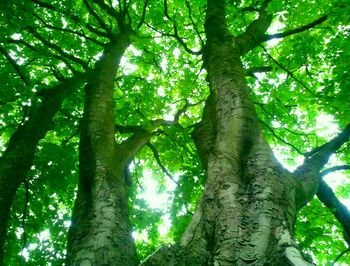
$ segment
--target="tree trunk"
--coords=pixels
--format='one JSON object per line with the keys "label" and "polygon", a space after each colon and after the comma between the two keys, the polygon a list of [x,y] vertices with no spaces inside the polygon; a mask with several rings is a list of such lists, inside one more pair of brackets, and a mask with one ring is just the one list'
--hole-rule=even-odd
{"label": "tree trunk", "polygon": [[[207,41],[203,58],[211,91],[210,97],[206,103],[203,119],[194,132],[193,136],[201,159],[206,169],[207,179],[203,194],[191,221],[179,244],[172,247],[162,248],[145,261],[142,265],[312,265],[305,261],[294,241],[294,224],[298,207],[305,203],[316,193],[317,185],[311,186],[309,193],[303,194],[297,178],[282,167],[274,157],[270,147],[263,138],[245,80],[244,71],[240,57],[245,52],[244,41],[252,41],[248,38],[235,38],[228,32],[225,17],[225,0],[209,0],[205,25]],[[259,25],[260,29],[256,28],[256,35],[266,31],[269,23],[265,17],[266,25]],[[249,47],[255,47],[255,43],[250,43]]]}
{"label": "tree trunk", "polygon": [[0,218],[0,265],[2,265],[3,253],[3,248],[6,236],[7,228],[7,224],[9,217],[10,209],[17,190],[25,178],[32,164],[38,142],[43,138],[53,125],[53,118],[61,106],[63,100],[71,94],[75,88],[81,86],[85,80],[85,74],[78,74],[74,77],[68,79],[48,90],[44,90],[39,93],[41,97],[41,102],[37,101],[30,106],[28,119],[24,123],[20,125],[12,136],[3,155],[0,159]]}
{"label": "tree trunk", "polygon": [[130,226],[128,218],[128,208],[124,172],[125,162],[118,161],[119,157],[116,149],[114,136],[115,132],[113,95],[114,91],[114,79],[122,56],[129,43],[129,35],[121,32],[110,44],[106,49],[102,57],[96,65],[95,74],[88,83],[85,89],[85,104],[83,121],[81,125],[79,166],[80,178],[77,197],[73,211],[72,222],[68,237],[67,258],[67,265],[136,265],[136,254],[134,244],[131,237]]}

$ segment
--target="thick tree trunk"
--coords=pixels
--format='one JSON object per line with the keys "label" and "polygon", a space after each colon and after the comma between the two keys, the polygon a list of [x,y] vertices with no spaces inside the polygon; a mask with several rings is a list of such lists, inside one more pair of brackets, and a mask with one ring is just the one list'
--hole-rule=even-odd
{"label": "thick tree trunk", "polygon": [[82,85],[85,80],[85,74],[79,75],[69,78],[53,88],[40,92],[42,98],[40,102],[33,103],[29,111],[28,120],[21,124],[12,136],[4,153],[0,160],[0,249],[0,265],[2,265],[3,252],[3,248],[6,236],[8,219],[13,200],[17,190],[25,178],[32,164],[38,142],[43,138],[53,125],[53,118],[61,106],[63,100],[74,91],[77,87]]}
{"label": "thick tree trunk", "polygon": [[67,265],[136,265],[136,254],[134,245],[131,237],[130,226],[128,218],[128,210],[126,190],[124,175],[124,163],[119,157],[116,149],[114,136],[115,132],[113,95],[114,91],[114,79],[122,56],[129,43],[129,37],[127,33],[121,33],[108,47],[100,60],[96,65],[96,73],[90,80],[85,89],[85,107],[83,120],[81,125],[79,166],[80,178],[78,193],[73,212],[72,221],[68,239],[67,258]]}
{"label": "thick tree trunk", "polygon": [[203,194],[192,219],[179,244],[175,246],[161,249],[143,263],[146,265],[312,265],[304,260],[294,241],[294,225],[299,201],[304,202],[316,193],[315,188],[306,195],[299,195],[298,180],[277,162],[269,146],[263,138],[245,80],[244,73],[240,57],[245,50],[241,47],[243,38],[234,38],[227,30],[224,8],[226,1],[208,0],[206,24],[207,45],[203,57],[212,94],[206,103],[203,119],[194,132],[194,139],[201,159],[206,167],[207,179]]}

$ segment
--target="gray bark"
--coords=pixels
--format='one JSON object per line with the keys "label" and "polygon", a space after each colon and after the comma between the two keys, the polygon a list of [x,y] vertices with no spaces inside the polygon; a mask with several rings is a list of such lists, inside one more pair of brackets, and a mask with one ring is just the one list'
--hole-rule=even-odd
{"label": "gray bark", "polygon": [[100,60],[96,65],[95,75],[91,77],[85,89],[85,104],[84,115],[81,127],[79,164],[80,178],[78,193],[73,212],[71,228],[69,232],[67,254],[67,265],[133,265],[137,264],[135,248],[131,236],[128,212],[126,188],[124,174],[125,161],[120,160],[118,151],[115,145],[114,107],[113,98],[115,76],[122,56],[129,43],[129,33],[120,33],[108,46]]}
{"label": "gray bark", "polygon": [[263,36],[271,21],[271,17],[265,13],[267,1],[262,5],[259,18],[248,27],[245,33],[235,38],[228,32],[225,17],[225,0],[209,0],[205,27],[207,39],[203,61],[207,71],[211,94],[206,104],[202,122],[196,126],[193,136],[200,157],[206,169],[207,181],[200,201],[189,225],[178,245],[162,248],[144,261],[142,265],[312,265],[303,258],[294,240],[294,223],[299,202],[305,202],[316,193],[317,184],[303,194],[300,193],[301,189],[300,180],[283,168],[274,157],[270,148],[263,137],[244,77],[244,71],[241,60],[242,55],[259,44],[258,40]]}

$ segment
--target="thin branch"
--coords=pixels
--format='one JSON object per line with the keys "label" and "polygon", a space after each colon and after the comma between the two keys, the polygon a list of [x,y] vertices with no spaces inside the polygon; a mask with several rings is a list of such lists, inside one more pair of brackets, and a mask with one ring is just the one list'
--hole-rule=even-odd
{"label": "thin branch", "polygon": [[22,44],[29,49],[34,52],[38,52],[38,49],[32,45],[27,42],[23,41],[25,40],[19,40],[10,39],[6,40],[6,43],[15,44]]}
{"label": "thin branch", "polygon": [[322,177],[336,171],[343,170],[350,170],[350,165],[338,165],[340,166],[335,166],[327,169],[320,173],[320,174]]}
{"label": "thin branch", "polygon": [[164,14],[167,19],[171,21],[172,21],[172,19],[169,15],[168,10],[168,5],[167,0],[165,0],[163,1],[164,9]]}
{"label": "thin branch", "polygon": [[[312,133],[308,133],[298,132],[288,129],[290,128],[284,127],[282,128],[284,129],[290,133],[294,135],[301,136],[308,136],[312,135],[314,136],[316,135]],[[289,106],[284,106],[287,107],[291,107]],[[294,107],[293,105],[292,107]]]}
{"label": "thin branch", "polygon": [[[167,0],[164,0],[164,15],[173,25],[174,34],[168,34],[157,31],[158,32],[165,36],[167,36],[175,38],[181,45],[185,50],[187,52],[194,55],[200,55],[204,52],[202,50],[198,51],[194,51],[190,49],[183,39],[179,36],[177,27],[176,23],[170,16],[168,12],[168,5]],[[154,30],[155,30],[152,26],[151,28]]]}
{"label": "thin branch", "polygon": [[158,151],[151,142],[148,142],[147,145],[151,150],[158,164],[162,170],[170,179],[171,180],[176,184],[177,184],[177,183],[173,177],[162,163],[160,159],[159,153]]}
{"label": "thin branch", "polygon": [[1,45],[0,47],[0,51],[5,57],[13,67],[17,73],[20,78],[27,87],[28,85],[29,87],[30,83],[27,77],[24,73],[21,68],[17,63],[10,55]]}
{"label": "thin branch", "polygon": [[105,3],[104,1],[100,0],[93,0],[93,2],[94,2],[102,9],[106,11],[109,15],[117,20],[118,20],[120,15],[118,11],[117,13],[117,10],[110,6]]}
{"label": "thin branch", "polygon": [[[44,52],[55,58],[61,61],[66,64],[68,68],[73,72],[71,73],[78,73],[74,68],[69,62],[67,59],[57,54],[53,54],[48,50],[43,51],[32,45],[28,43],[23,40],[17,40],[9,39],[5,41],[6,43],[15,44],[22,44],[26,47],[30,49],[32,51],[41,55],[41,57],[44,53]],[[32,59],[31,61],[33,61]]]}
{"label": "thin branch", "polygon": [[91,32],[99,36],[104,37],[109,39],[111,38],[110,34],[107,33],[99,30],[94,26],[91,24],[87,23],[86,26],[87,29]]}
{"label": "thin branch", "polygon": [[203,51],[202,50],[196,51],[194,51],[188,47],[184,40],[179,36],[176,24],[175,23],[174,21],[174,34],[171,36],[173,37],[182,45],[186,52],[187,52],[194,55],[199,55],[203,54]]}
{"label": "thin branch", "polygon": [[202,100],[196,103],[192,104],[190,104],[186,99],[186,102],[184,106],[179,110],[177,112],[174,116],[174,119],[172,120],[168,120],[160,119],[152,120],[151,122],[154,128],[156,128],[160,126],[165,126],[178,125],[178,123],[180,116],[186,112],[189,107],[195,106],[203,102],[205,100]]}
{"label": "thin branch", "polygon": [[59,53],[62,57],[65,57],[70,60],[77,63],[83,67],[84,69],[88,69],[88,64],[83,60],[67,53],[59,46],[58,45],[51,42],[42,37],[38,32],[33,29],[35,28],[29,27],[28,30],[31,34],[39,40],[48,47],[54,50]]}
{"label": "thin branch", "polygon": [[309,92],[313,94],[313,92],[300,80],[289,70],[276,60],[270,55],[266,49],[266,48],[261,45],[260,46],[264,51],[269,58],[278,66],[286,72],[291,77],[296,81],[304,88]]}
{"label": "thin branch", "polygon": [[39,15],[35,14],[33,15],[40,20],[46,28],[53,30],[61,31],[73,34],[83,38],[103,47],[105,46],[104,43],[97,40],[91,37],[85,35],[85,34],[78,32],[75,31],[70,29],[64,28],[60,28],[49,24],[44,21]]}
{"label": "thin branch", "polygon": [[122,29],[124,25],[121,14],[115,9],[112,7],[108,5],[102,0],[93,0],[99,7],[107,12],[107,14],[108,14],[117,21],[119,28]]}
{"label": "thin branch", "polygon": [[142,12],[141,18],[136,28],[138,29],[142,28],[141,27],[144,23],[146,15],[147,9],[148,3],[149,5],[149,0],[145,0]]}
{"label": "thin branch", "polygon": [[91,14],[93,15],[103,30],[104,29],[110,36],[111,34],[110,29],[108,27],[105,23],[96,12],[91,6],[87,0],[83,0],[84,5],[86,6],[90,13]]}
{"label": "thin branch", "polygon": [[344,255],[349,252],[350,252],[350,248],[348,248],[339,254],[331,265],[334,266],[337,261]]}
{"label": "thin branch", "polygon": [[297,152],[302,155],[303,155],[305,154],[294,145],[284,140],[284,139],[277,135],[273,128],[268,125],[268,124],[261,120],[259,120],[260,122],[261,123],[272,133],[274,137],[275,137],[282,142],[287,145],[291,147]]}
{"label": "thin branch", "polygon": [[44,9],[47,9],[55,12],[62,16],[63,14],[69,18],[73,21],[80,24],[83,23],[77,15],[76,16],[74,10],[69,10],[63,7],[64,8],[58,8],[58,5],[55,5],[49,4],[39,0],[32,0],[30,1],[36,4],[40,7]]}
{"label": "thin branch", "polygon": [[294,29],[280,33],[273,34],[269,35],[265,35],[262,41],[268,41],[274,39],[283,38],[288,36],[306,31],[315,27],[315,26],[320,24],[327,20],[328,16],[326,14],[318,19],[310,23]]}
{"label": "thin branch", "polygon": [[186,5],[189,12],[189,18],[194,28],[196,33],[200,40],[202,44],[203,47],[205,44],[203,40],[195,23],[192,16],[192,10],[190,5],[189,0],[186,0]]}

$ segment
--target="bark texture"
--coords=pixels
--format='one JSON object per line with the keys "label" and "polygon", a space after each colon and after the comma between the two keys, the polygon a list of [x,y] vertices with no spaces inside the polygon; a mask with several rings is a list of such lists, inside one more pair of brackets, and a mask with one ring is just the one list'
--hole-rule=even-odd
{"label": "bark texture", "polygon": [[[129,43],[129,33],[120,33],[107,47],[95,68],[95,75],[91,77],[85,89],[85,107],[83,120],[81,125],[79,166],[80,178],[78,193],[73,212],[72,221],[68,239],[67,258],[67,265],[133,265],[137,264],[134,244],[131,237],[130,226],[128,218],[128,209],[124,170],[125,166],[128,162],[128,151],[125,155],[121,146],[117,147],[115,143],[114,103],[113,98],[115,76],[122,56]],[[140,136],[137,140],[142,142]]]}
{"label": "bark texture", "polygon": [[[142,265],[312,265],[305,261],[294,240],[294,224],[298,207],[302,206],[316,194],[318,184],[313,171],[304,179],[297,178],[282,167],[274,157],[269,145],[264,140],[246,84],[241,60],[241,56],[258,45],[270,23],[272,18],[265,12],[268,0],[261,5],[259,18],[248,26],[246,32],[235,38],[228,32],[225,17],[225,0],[209,0],[205,25],[207,41],[203,58],[211,90],[211,94],[206,103],[202,122],[195,129],[193,136],[200,157],[206,169],[207,181],[200,201],[189,225],[178,245],[162,248],[149,257]],[[304,192],[301,182],[310,180],[308,190]]]}
{"label": "bark texture", "polygon": [[32,105],[29,111],[28,119],[24,123],[20,125],[12,136],[3,155],[0,159],[0,246],[0,265],[2,265],[3,251],[5,241],[10,210],[13,200],[17,190],[25,178],[32,164],[38,142],[40,141],[53,126],[53,118],[60,108],[63,100],[67,97],[78,87],[82,85],[85,80],[85,75],[79,74],[62,82],[51,89],[41,91],[40,95],[41,101],[36,100]]}

